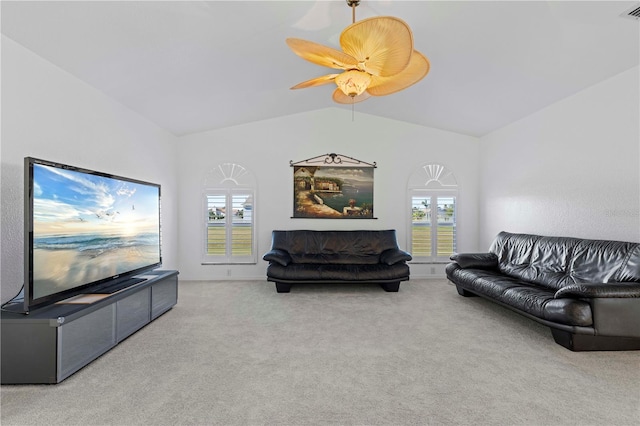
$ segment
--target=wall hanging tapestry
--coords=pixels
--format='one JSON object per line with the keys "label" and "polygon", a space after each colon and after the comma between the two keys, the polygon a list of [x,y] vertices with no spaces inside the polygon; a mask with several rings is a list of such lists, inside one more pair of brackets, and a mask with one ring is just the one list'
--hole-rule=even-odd
{"label": "wall hanging tapestry", "polygon": [[332,153],[297,162],[290,162],[294,175],[294,204],[293,218],[315,218],[370,219],[374,218],[373,189],[373,173],[377,163],[368,163],[343,155]]}

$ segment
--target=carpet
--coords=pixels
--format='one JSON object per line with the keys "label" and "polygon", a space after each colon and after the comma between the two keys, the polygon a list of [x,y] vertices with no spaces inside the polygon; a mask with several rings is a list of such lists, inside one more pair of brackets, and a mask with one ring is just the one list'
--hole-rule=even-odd
{"label": "carpet", "polygon": [[1,424],[6,425],[482,425],[640,425],[640,351],[574,353],[554,343],[548,328],[480,298],[462,298],[446,280],[412,280],[401,284],[399,293],[385,293],[379,286],[361,284],[297,285],[287,294],[276,294],[274,284],[260,281],[180,281],[178,305],[107,353],[58,385],[1,386]]}

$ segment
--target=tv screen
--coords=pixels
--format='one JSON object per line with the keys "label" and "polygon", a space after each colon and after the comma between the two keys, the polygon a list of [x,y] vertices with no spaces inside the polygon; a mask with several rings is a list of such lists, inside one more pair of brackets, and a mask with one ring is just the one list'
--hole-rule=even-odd
{"label": "tv screen", "polygon": [[84,291],[89,292],[92,288],[120,283],[135,275],[161,265],[160,218],[160,185],[28,157],[25,160],[25,284],[25,310],[62,300]]}

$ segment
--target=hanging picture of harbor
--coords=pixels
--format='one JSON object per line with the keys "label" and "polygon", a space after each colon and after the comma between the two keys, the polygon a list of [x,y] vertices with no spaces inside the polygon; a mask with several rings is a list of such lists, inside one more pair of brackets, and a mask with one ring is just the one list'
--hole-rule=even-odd
{"label": "hanging picture of harbor", "polygon": [[374,218],[373,189],[373,173],[376,165],[364,162],[345,156],[332,153],[291,164],[294,175],[294,207],[293,218],[368,219]]}

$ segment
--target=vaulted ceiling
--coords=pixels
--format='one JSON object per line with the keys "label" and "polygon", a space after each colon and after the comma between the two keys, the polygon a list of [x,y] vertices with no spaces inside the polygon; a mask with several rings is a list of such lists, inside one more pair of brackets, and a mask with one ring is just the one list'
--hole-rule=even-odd
{"label": "vaulted ceiling", "polygon": [[[1,1],[2,34],[178,136],[334,106],[347,109],[331,101],[332,86],[290,90],[290,86],[331,71],[298,58],[285,44],[286,37],[296,37],[339,48],[338,34],[351,23],[351,10],[344,0],[316,1]],[[639,64],[640,22],[620,15],[640,4],[634,1],[362,1],[356,10],[356,20],[372,16],[389,15],[404,19],[414,31],[414,46],[431,60],[431,70],[425,79],[408,89],[389,96],[373,98],[355,105],[356,111],[479,137],[520,119],[555,102]]]}

